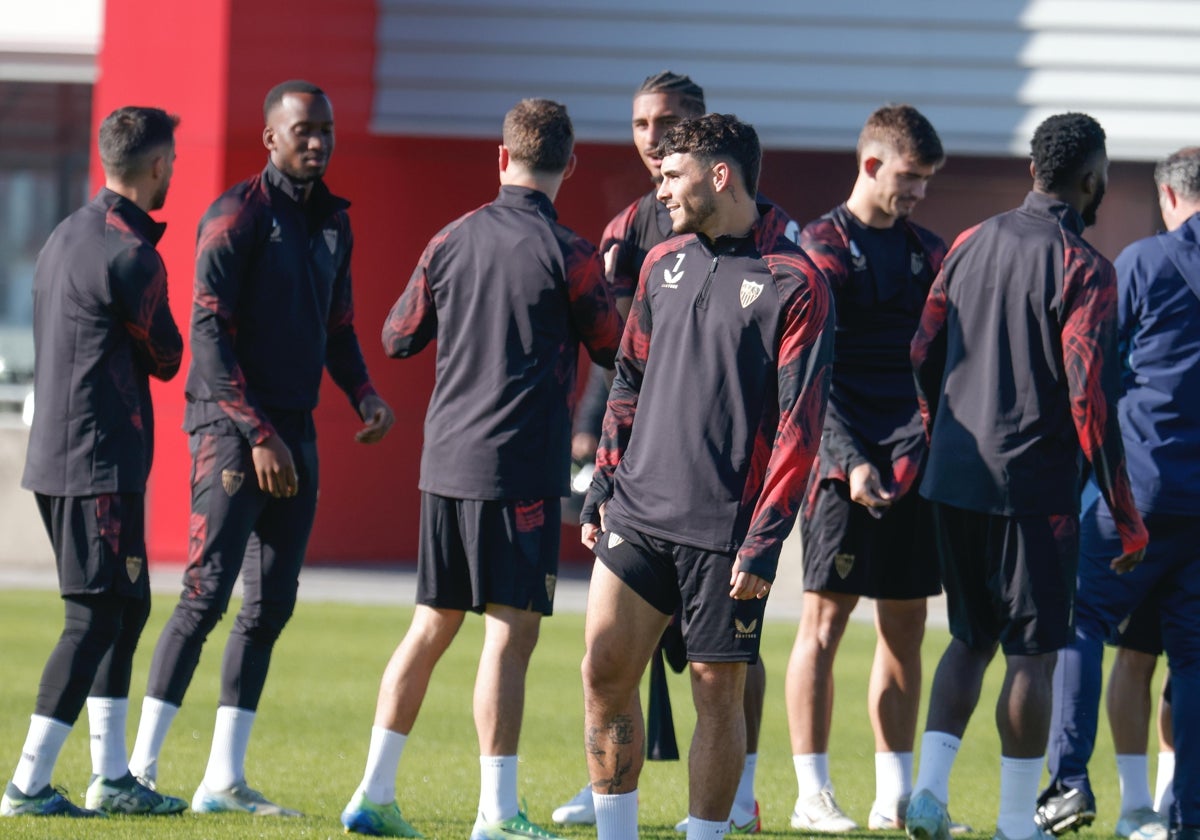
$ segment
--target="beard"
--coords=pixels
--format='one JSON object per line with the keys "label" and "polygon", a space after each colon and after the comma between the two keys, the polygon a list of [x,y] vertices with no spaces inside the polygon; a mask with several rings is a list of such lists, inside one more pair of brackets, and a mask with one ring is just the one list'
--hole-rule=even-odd
{"label": "beard", "polygon": [[1098,190],[1089,203],[1083,210],[1081,214],[1083,220],[1086,227],[1093,226],[1097,220],[1097,211],[1105,195],[1106,189],[1106,184],[1101,184]]}
{"label": "beard", "polygon": [[150,211],[156,211],[162,209],[165,205],[166,198],[169,190],[169,181],[166,181],[161,184],[156,192],[152,197]]}
{"label": "beard", "polygon": [[680,210],[684,211],[678,221],[673,221],[673,232],[677,234],[697,233],[701,232],[708,221],[715,213],[715,201],[712,195],[705,194],[697,197],[688,205],[681,204]]}

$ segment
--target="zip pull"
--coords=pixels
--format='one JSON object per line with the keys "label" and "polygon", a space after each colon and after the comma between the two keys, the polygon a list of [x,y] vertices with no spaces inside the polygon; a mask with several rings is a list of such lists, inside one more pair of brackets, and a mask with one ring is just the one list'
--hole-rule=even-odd
{"label": "zip pull", "polygon": [[713,276],[717,267],[719,260],[719,255],[715,255],[712,260],[704,281],[696,300],[695,308],[702,309],[706,308]]}

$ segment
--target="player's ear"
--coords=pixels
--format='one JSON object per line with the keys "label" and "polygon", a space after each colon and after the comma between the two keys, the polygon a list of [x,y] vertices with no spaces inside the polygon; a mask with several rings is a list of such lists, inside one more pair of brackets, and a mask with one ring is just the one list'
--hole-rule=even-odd
{"label": "player's ear", "polygon": [[884,161],[876,156],[869,156],[864,159],[862,166],[865,173],[871,178],[875,178]]}
{"label": "player's ear", "polygon": [[508,167],[510,160],[510,155],[508,149],[502,143],[498,148],[498,168],[500,172],[504,172]]}
{"label": "player's ear", "polygon": [[275,144],[275,133],[273,128],[270,125],[264,126],[262,138],[264,145],[268,150],[274,150]]}
{"label": "player's ear", "polygon": [[563,172],[563,181],[571,177],[577,166],[577,159],[576,154],[572,153]]}
{"label": "player's ear", "polygon": [[725,161],[716,161],[711,168],[711,176],[713,188],[717,191],[721,191],[725,189],[729,186],[731,171],[729,164]]}

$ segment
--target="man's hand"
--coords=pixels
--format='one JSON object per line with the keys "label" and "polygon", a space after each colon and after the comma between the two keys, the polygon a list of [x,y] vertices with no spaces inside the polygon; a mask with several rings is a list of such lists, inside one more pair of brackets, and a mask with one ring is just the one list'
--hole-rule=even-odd
{"label": "man's hand", "polygon": [[581,535],[581,542],[590,550],[594,548],[601,533],[601,527],[592,523],[582,524]]}
{"label": "man's hand", "polygon": [[1132,570],[1141,563],[1144,557],[1145,547],[1129,553],[1125,554],[1113,560],[1110,565],[1111,569],[1118,574],[1123,574]]}
{"label": "man's hand", "polygon": [[874,513],[881,513],[891,506],[895,498],[891,492],[883,488],[878,470],[871,463],[863,463],[853,467],[849,475],[849,491],[851,500],[864,506]]}
{"label": "man's hand", "polygon": [[581,463],[595,460],[599,441],[596,435],[586,432],[580,432],[573,435],[571,441],[571,455],[573,460]]}
{"label": "man's hand", "polygon": [[598,505],[598,510],[601,522],[599,526],[591,523],[583,524],[581,532],[581,542],[589,549],[594,549],[600,534],[605,528],[605,517],[607,501]]}
{"label": "man's hand", "polygon": [[368,444],[376,443],[384,438],[394,423],[396,418],[389,406],[376,394],[369,394],[360,402],[358,409],[360,416],[366,424],[364,428],[356,433],[355,438],[357,442]]}
{"label": "man's hand", "polygon": [[298,477],[290,450],[277,434],[273,434],[260,444],[252,447],[251,454],[259,486],[262,491],[276,498],[293,498],[298,492]]}
{"label": "man's hand", "polygon": [[730,584],[730,597],[737,600],[762,599],[768,596],[772,584],[756,575],[741,570],[742,560],[739,554],[733,563]]}
{"label": "man's hand", "polygon": [[603,255],[604,272],[606,280],[611,284],[614,278],[616,262],[619,251],[619,243],[614,243]]}

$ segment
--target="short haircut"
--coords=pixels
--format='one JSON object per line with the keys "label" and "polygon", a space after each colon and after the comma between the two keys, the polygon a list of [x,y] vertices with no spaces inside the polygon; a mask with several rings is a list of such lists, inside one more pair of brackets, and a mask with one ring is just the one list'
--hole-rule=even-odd
{"label": "short haircut", "polygon": [[520,101],[506,114],[503,125],[503,143],[509,153],[511,159],[533,173],[556,174],[565,170],[572,155],[574,140],[573,127],[565,106],[552,100],[528,98]]}
{"label": "short haircut", "polygon": [[861,165],[865,149],[872,143],[879,143],[896,150],[902,155],[913,157],[922,166],[939,166],[945,161],[945,154],[938,134],[928,119],[912,106],[907,104],[890,104],[879,108],[869,116],[860,134],[856,148],[857,160]]}
{"label": "short haircut", "polygon": [[148,167],[155,151],[174,142],[174,131],[180,120],[177,115],[169,114],[161,109],[148,107],[126,106],[115,110],[104,119],[99,128],[98,145],[101,162],[106,175],[120,179],[124,179],[141,174]]}
{"label": "short haircut", "polygon": [[318,86],[303,79],[293,79],[279,83],[269,90],[264,100],[263,109],[264,122],[269,121],[271,112],[281,103],[284,96],[292,93],[326,96],[325,92]]}
{"label": "short haircut", "polygon": [[678,96],[689,116],[702,116],[706,111],[704,90],[687,76],[665,70],[647,77],[634,94],[634,98],[646,94],[666,94]]}
{"label": "short haircut", "polygon": [[722,114],[707,114],[700,117],[684,120],[669,129],[664,135],[658,147],[658,153],[662,158],[675,153],[690,154],[708,164],[723,158],[734,163],[739,170],[748,192],[752,197],[756,195],[761,163],[761,148],[757,134],[751,125],[739,121],[734,115]]}
{"label": "short haircut", "polygon": [[1154,175],[1156,184],[1170,186],[1177,195],[1188,200],[1200,200],[1200,147],[1186,147],[1175,152],[1156,165]]}
{"label": "short haircut", "polygon": [[1086,165],[1095,155],[1106,153],[1106,135],[1099,123],[1088,114],[1069,112],[1049,117],[1036,128],[1031,142],[1031,156],[1034,168],[1035,183],[1040,189],[1051,191],[1067,187],[1072,179],[1082,173]]}

